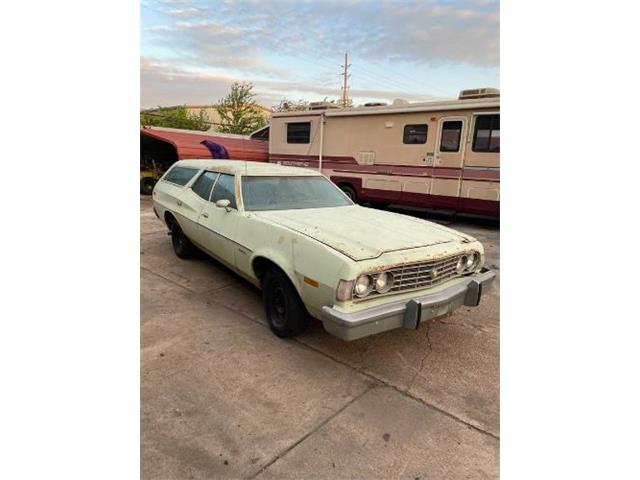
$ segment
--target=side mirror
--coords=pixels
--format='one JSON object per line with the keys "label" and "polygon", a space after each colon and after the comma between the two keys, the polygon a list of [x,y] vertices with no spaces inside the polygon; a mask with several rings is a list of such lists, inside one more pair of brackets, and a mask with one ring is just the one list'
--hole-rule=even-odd
{"label": "side mirror", "polygon": [[230,200],[226,199],[221,199],[215,202],[216,207],[220,208],[224,208],[227,212],[230,212],[231,211],[230,204],[231,204]]}

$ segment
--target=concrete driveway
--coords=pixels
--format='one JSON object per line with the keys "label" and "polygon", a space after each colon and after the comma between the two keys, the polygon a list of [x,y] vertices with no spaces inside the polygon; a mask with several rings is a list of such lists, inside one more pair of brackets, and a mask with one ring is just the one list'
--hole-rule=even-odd
{"label": "concrete driveway", "polygon": [[[345,344],[325,332],[319,322],[301,337],[287,341],[276,338],[265,325],[260,292],[211,259],[180,260],[174,255],[166,227],[152,214],[150,197],[141,197],[141,476],[145,479],[279,478],[304,479],[418,479],[497,478],[499,473],[499,276],[479,308],[463,308],[446,317],[431,320],[416,331],[396,330]],[[486,222],[461,220],[442,223],[475,236],[485,244],[488,266],[499,269],[499,227]]]}

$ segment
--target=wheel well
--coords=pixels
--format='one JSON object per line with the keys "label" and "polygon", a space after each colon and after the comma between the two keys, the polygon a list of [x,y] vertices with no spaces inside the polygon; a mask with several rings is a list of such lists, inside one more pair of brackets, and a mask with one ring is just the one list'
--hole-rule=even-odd
{"label": "wheel well", "polygon": [[177,221],[173,215],[173,214],[168,211],[166,211],[164,217],[165,222],[167,226],[170,230],[173,228],[174,223],[177,223]]}
{"label": "wheel well", "polygon": [[274,262],[264,257],[258,257],[253,260],[252,265],[253,270],[259,280],[261,281],[268,270],[272,268],[275,268],[282,271],[282,269]]}
{"label": "wheel well", "polygon": [[289,280],[294,287],[297,292],[297,288],[293,279],[286,271],[273,261],[265,257],[257,256],[252,262],[252,267],[255,274],[261,283],[265,275],[270,269],[276,269],[282,272]]}
{"label": "wheel well", "polygon": [[298,288],[298,287],[291,277],[280,267],[274,262],[265,257],[256,257],[252,263],[252,267],[261,284],[266,273],[271,269],[276,269],[282,272],[284,275],[290,282],[292,286],[298,297],[302,303],[303,308],[308,312],[301,297],[301,293]]}

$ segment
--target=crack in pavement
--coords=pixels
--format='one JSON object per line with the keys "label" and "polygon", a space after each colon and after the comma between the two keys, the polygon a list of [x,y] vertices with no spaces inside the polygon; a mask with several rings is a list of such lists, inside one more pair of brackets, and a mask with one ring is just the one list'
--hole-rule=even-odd
{"label": "crack in pavement", "polygon": [[428,349],[426,349],[421,359],[419,369],[416,370],[414,376],[408,384],[406,388],[407,393],[410,390],[418,376],[420,375],[424,367],[424,363],[427,357],[431,354],[433,350],[430,337],[430,331],[432,323],[431,324],[432,320],[428,320],[425,322],[426,328],[425,326],[426,333],[425,337],[427,342]]}
{"label": "crack in pavement", "polygon": [[254,474],[246,478],[250,480],[254,479],[262,473],[268,468],[295,448],[316,432],[360,398],[377,386],[373,384],[368,384],[364,391],[347,402],[334,413],[322,421],[315,427],[305,434],[298,440],[281,452],[275,455],[275,457]]}

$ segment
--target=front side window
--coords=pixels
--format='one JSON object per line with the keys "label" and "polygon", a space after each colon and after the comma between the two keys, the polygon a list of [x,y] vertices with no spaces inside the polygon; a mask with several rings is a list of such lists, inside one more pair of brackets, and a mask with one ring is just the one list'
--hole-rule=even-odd
{"label": "front side window", "polygon": [[174,167],[166,174],[163,180],[179,185],[183,186],[187,184],[195,175],[198,171],[198,169],[189,168],[183,167]]}
{"label": "front side window", "polygon": [[425,144],[427,140],[428,125],[424,124],[415,124],[413,125],[405,125],[404,129],[403,140],[403,144]]}
{"label": "front side window", "polygon": [[442,127],[442,132],[440,144],[440,152],[458,152],[460,148],[460,141],[462,129],[462,121],[444,121]]}
{"label": "front side window", "polygon": [[472,150],[476,152],[500,152],[500,114],[494,114],[492,115],[481,115],[476,118]]}
{"label": "front side window", "polygon": [[310,132],[311,126],[310,122],[301,122],[299,123],[287,123],[287,143],[300,144],[310,144]]}
{"label": "front side window", "polygon": [[352,205],[352,203],[336,186],[323,176],[242,176],[242,192],[245,211],[283,210],[311,208],[335,207]]}
{"label": "front side window", "polygon": [[211,198],[211,202],[215,203],[219,200],[226,199],[230,201],[230,207],[236,209],[235,183],[235,179],[234,175],[224,174],[220,174],[218,180],[214,186]]}
{"label": "front side window", "polygon": [[205,171],[196,181],[193,185],[192,190],[198,195],[204,199],[208,201],[210,196],[213,185],[218,175],[219,174],[215,172]]}

